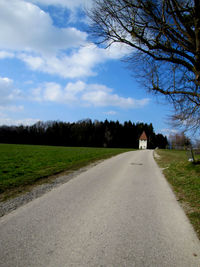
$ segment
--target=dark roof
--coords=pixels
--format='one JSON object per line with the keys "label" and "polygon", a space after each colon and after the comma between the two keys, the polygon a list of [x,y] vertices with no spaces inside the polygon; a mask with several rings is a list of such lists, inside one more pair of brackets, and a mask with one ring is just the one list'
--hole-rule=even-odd
{"label": "dark roof", "polygon": [[144,130],[139,139],[140,140],[147,140],[147,137],[145,132]]}

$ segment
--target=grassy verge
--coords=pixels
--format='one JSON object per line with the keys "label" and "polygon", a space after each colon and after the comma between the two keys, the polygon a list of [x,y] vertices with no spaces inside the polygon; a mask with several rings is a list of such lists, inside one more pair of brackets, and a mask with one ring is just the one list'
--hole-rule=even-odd
{"label": "grassy verge", "polygon": [[66,171],[69,172],[77,169],[95,161],[113,156],[129,150],[123,149],[90,148],[55,147],[45,146],[17,145],[0,144],[0,201],[7,199],[25,191],[35,184],[48,182],[50,176]]}
{"label": "grassy verge", "polygon": [[165,150],[157,150],[157,154],[161,157],[156,159],[161,168],[165,168],[163,172],[168,181],[172,186],[177,197],[184,209],[195,229],[199,238],[200,238],[200,165],[195,165],[189,162],[185,151]]}

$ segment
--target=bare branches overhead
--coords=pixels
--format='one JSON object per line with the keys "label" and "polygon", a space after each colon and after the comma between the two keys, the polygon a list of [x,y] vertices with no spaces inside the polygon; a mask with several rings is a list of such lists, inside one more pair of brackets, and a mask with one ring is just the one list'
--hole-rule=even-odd
{"label": "bare branches overhead", "polygon": [[[142,71],[146,86],[153,92],[167,96],[170,101],[173,101],[176,111],[176,115],[181,114],[183,110],[186,111],[185,104],[189,110],[185,118],[190,120],[200,118],[200,0],[98,0],[94,0],[95,3],[93,9],[89,11],[89,15],[93,22],[92,29],[92,34],[97,42],[109,47],[113,43],[122,43],[127,45],[133,49],[133,54],[128,57],[134,72],[138,74],[137,70]],[[132,63],[137,64],[137,68]],[[180,120],[182,116],[177,116]]]}

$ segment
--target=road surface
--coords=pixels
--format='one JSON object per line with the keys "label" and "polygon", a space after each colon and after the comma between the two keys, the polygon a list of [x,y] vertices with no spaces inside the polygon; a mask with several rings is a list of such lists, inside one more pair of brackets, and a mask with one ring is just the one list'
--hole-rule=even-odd
{"label": "road surface", "polygon": [[0,266],[28,266],[50,266],[54,267],[67,266],[144,266],[194,267],[200,266],[200,244],[182,209],[176,201],[171,190],[153,159],[153,151],[138,151],[125,153],[104,161],[61,186],[5,216],[0,219]]}

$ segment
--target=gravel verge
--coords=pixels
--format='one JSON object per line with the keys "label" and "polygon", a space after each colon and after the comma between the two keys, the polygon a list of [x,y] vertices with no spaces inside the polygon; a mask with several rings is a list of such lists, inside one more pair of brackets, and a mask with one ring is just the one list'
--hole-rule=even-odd
{"label": "gravel verge", "polygon": [[1,217],[7,214],[21,206],[39,197],[57,187],[65,183],[66,183],[81,173],[96,165],[102,161],[102,160],[96,162],[79,169],[75,171],[73,171],[66,175],[61,175],[59,176],[49,183],[45,183],[41,185],[36,186],[30,191],[20,195],[14,198],[1,202],[0,203],[0,217]]}

